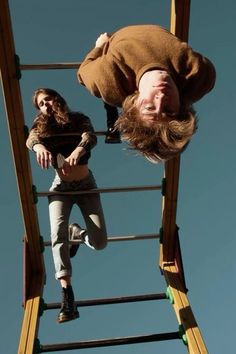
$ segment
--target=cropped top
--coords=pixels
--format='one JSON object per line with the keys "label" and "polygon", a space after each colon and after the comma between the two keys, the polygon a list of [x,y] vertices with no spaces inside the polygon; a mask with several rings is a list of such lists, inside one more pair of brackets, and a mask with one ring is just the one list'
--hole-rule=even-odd
{"label": "cropped top", "polygon": [[[37,116],[31,129],[28,137],[26,141],[26,145],[29,149],[33,150],[34,145],[39,144],[43,145],[51,152],[53,159],[53,167],[57,169],[56,158],[58,153],[62,154],[66,158],[71,154],[75,148],[79,146],[84,148],[86,152],[80,159],[78,165],[86,165],[91,155],[90,150],[97,144],[97,138],[89,118],[80,112],[69,112],[69,121],[64,124],[58,124],[53,116],[43,116],[41,115]],[[44,123],[48,126],[45,133],[39,133],[39,121]]]}

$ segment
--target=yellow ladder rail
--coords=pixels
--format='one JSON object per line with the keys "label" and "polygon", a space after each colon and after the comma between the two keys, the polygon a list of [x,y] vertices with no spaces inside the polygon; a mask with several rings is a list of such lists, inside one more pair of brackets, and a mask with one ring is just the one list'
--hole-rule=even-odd
{"label": "yellow ladder rail", "polygon": [[188,298],[186,294],[186,290],[183,286],[182,279],[180,278],[179,271],[177,266],[173,264],[169,264],[163,267],[163,274],[169,287],[173,300],[173,305],[176,315],[179,324],[183,325],[184,331],[186,335],[188,347],[189,354],[204,354],[208,353],[204,342],[191,308],[189,302]]}
{"label": "yellow ladder rail", "polygon": [[25,289],[25,309],[22,330],[22,334],[20,338],[19,349],[20,354],[28,354],[32,353],[34,340],[37,334],[39,302],[42,293],[45,275],[44,262],[40,246],[40,235],[36,208],[33,201],[32,187],[32,177],[28,155],[25,146],[24,123],[24,118],[20,88],[19,83],[19,76],[14,44],[9,8],[7,0],[1,0],[0,5],[0,61],[1,79],[7,117],[8,126],[10,137],[19,194],[25,230],[25,239],[27,243],[27,248],[25,266],[25,276],[28,283]]}
{"label": "yellow ladder rail", "polygon": [[[173,305],[179,324],[183,325],[187,340],[188,346],[188,350],[190,354],[204,354],[208,352],[195,319],[186,294],[187,290],[185,284],[182,264],[180,262],[181,257],[178,245],[176,219],[178,192],[179,175],[180,167],[180,156],[165,163],[165,175],[164,175],[166,186],[165,190],[166,192],[162,199],[162,238],[160,248],[159,264],[171,293],[173,297]],[[187,42],[188,36],[190,9],[190,0],[172,0],[171,5],[171,12],[170,31],[181,39]]]}

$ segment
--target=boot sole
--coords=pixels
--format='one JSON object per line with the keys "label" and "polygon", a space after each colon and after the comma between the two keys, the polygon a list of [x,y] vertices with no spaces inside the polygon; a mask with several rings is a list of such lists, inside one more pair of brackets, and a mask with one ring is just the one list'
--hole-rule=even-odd
{"label": "boot sole", "polygon": [[75,313],[71,316],[65,315],[61,315],[59,318],[58,316],[57,323],[62,323],[74,320],[80,317],[79,312],[77,313]]}

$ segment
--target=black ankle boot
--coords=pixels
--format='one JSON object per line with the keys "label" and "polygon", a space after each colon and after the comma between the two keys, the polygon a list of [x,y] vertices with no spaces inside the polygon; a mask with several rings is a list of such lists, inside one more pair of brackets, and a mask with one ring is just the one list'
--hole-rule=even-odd
{"label": "black ankle boot", "polygon": [[121,140],[119,131],[111,127],[112,128],[108,128],[107,133],[106,131],[105,143],[110,144],[116,144],[121,143]]}
{"label": "black ankle boot", "polygon": [[111,106],[108,104],[104,102],[104,107],[106,111],[107,119],[107,130],[105,139],[105,143],[112,144],[121,143],[121,140],[119,131],[114,127],[115,123],[119,116],[118,110],[117,107],[113,106]]}
{"label": "black ankle boot", "polygon": [[74,295],[73,290],[71,285],[68,285],[67,288],[62,288],[62,300],[60,313],[59,313],[57,321],[58,323],[62,323],[64,322],[73,320],[79,317],[79,313],[76,306],[74,302]]}

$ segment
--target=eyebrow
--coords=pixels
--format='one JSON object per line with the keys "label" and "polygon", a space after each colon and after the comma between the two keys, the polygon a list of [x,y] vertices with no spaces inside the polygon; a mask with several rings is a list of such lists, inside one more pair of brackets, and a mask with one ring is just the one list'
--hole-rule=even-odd
{"label": "eyebrow", "polygon": [[48,96],[46,96],[45,95],[44,100],[49,101],[47,100],[52,100],[52,98],[49,94]]}
{"label": "eyebrow", "polygon": [[38,102],[38,104],[39,106],[41,102],[45,100],[48,101],[53,100],[53,98],[52,97],[48,95],[49,96],[46,96]]}

